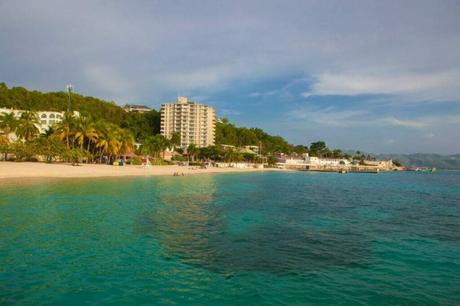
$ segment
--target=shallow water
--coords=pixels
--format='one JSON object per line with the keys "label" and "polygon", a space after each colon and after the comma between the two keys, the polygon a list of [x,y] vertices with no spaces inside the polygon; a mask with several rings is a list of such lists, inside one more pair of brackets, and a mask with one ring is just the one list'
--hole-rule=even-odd
{"label": "shallow water", "polygon": [[460,299],[460,172],[355,174],[277,172],[173,177],[51,180],[39,180],[23,184],[3,182],[0,188],[0,304],[124,304],[267,305],[346,305],[361,304],[384,305],[406,304],[421,305],[456,305]]}

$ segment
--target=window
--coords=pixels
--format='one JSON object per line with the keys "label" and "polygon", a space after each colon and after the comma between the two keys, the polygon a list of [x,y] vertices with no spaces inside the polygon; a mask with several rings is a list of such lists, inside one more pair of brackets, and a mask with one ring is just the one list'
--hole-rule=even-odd
{"label": "window", "polygon": [[54,114],[50,114],[49,117],[50,118],[55,118],[55,115]]}
{"label": "window", "polygon": [[42,118],[47,118],[46,114],[42,114],[41,117]]}

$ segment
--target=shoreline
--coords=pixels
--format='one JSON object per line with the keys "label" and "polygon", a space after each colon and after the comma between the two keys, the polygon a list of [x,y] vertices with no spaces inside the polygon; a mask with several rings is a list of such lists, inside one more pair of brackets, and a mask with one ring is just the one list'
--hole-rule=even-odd
{"label": "shoreline", "polygon": [[269,171],[287,171],[275,168],[263,169],[251,168],[247,169],[227,168],[219,168],[215,167],[204,169],[188,166],[169,165],[161,166],[137,166],[131,165],[117,166],[94,164],[82,164],[75,166],[65,163],[54,163],[50,164],[39,162],[0,162],[0,181],[12,179],[32,179],[41,178],[45,179],[62,178],[92,178],[115,177],[156,176],[173,176],[175,172],[182,176],[182,172],[185,176],[203,174],[234,173],[262,172]]}

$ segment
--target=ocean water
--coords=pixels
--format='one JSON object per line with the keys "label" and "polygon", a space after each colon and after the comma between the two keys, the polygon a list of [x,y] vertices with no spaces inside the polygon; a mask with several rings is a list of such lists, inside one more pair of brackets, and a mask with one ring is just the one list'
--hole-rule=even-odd
{"label": "ocean water", "polygon": [[0,304],[59,305],[137,305],[141,304],[174,305],[460,305],[460,172],[440,172],[430,174],[420,173],[340,174],[333,173],[279,172],[172,177],[97,179],[41,180],[25,182],[0,181]]}

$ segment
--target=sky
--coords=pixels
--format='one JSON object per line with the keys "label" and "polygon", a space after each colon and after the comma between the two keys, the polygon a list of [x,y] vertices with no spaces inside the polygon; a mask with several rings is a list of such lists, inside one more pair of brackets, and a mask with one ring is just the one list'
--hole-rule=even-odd
{"label": "sky", "polygon": [[460,17],[460,1],[387,0],[307,1],[238,1],[98,1],[0,0],[0,83],[44,91],[62,91],[67,83],[72,83],[77,93],[114,101],[118,104],[144,104],[157,109],[162,102],[175,101],[180,94],[216,108],[219,117],[226,117],[239,126],[260,127],[295,144],[306,144],[323,139],[330,147],[378,153],[460,153]]}

